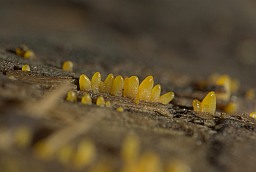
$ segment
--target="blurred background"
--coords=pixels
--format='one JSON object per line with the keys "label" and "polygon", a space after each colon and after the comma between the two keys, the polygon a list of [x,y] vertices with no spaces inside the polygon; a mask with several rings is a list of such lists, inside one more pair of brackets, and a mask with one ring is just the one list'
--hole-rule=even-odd
{"label": "blurred background", "polygon": [[167,71],[171,71],[188,75],[197,78],[203,77],[211,73],[226,73],[241,80],[243,86],[256,86],[255,76],[256,70],[256,2],[249,0],[197,0],[191,1],[179,0],[78,0],[0,0],[0,45],[3,47],[25,43],[35,50],[45,55],[51,55],[51,47],[63,47],[73,52],[86,50],[96,54],[100,58],[105,61],[109,58],[120,61],[129,61],[135,64],[140,63],[150,66],[156,66]]}

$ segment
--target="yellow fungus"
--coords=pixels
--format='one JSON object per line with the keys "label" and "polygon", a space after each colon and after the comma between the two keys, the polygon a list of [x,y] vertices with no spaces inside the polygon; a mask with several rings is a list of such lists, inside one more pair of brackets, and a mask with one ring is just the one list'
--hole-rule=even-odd
{"label": "yellow fungus", "polygon": [[105,80],[104,83],[104,90],[102,92],[110,94],[112,86],[113,86],[114,79],[114,75],[113,74],[109,74]]}
{"label": "yellow fungus", "polygon": [[231,78],[227,75],[222,75],[217,79],[216,84],[216,85],[223,86],[225,90],[223,93],[217,93],[217,98],[222,100],[227,101],[230,99],[231,93]]}
{"label": "yellow fungus", "polygon": [[91,80],[92,87],[92,91],[95,93],[99,93],[99,88],[101,81],[101,74],[98,72],[94,73],[94,74]]}
{"label": "yellow fungus", "polygon": [[63,64],[62,68],[64,72],[65,71],[72,72],[73,70],[73,62],[69,61],[65,61]]}
{"label": "yellow fungus", "polygon": [[133,163],[137,162],[138,158],[139,158],[140,148],[140,142],[139,138],[136,134],[132,133],[129,133],[124,139],[122,145],[121,152],[121,156],[125,163],[129,164],[133,164]]}
{"label": "yellow fungus", "polygon": [[23,65],[22,67],[22,71],[30,71],[30,66],[26,64],[27,65]]}
{"label": "yellow fungus", "polygon": [[105,101],[103,97],[101,96],[99,96],[96,101],[96,105],[101,107],[105,106]]}
{"label": "yellow fungus", "polygon": [[155,102],[159,101],[160,96],[161,92],[161,88],[160,84],[158,84],[154,86],[151,93],[150,101]]}
{"label": "yellow fungus", "polygon": [[57,153],[57,158],[59,161],[61,163],[65,165],[68,165],[72,158],[73,153],[73,149],[71,145],[66,145],[62,147],[61,147],[59,151]]}
{"label": "yellow fungus", "polygon": [[154,81],[153,76],[149,76],[147,77],[143,80],[139,86],[137,95],[135,101],[137,104],[139,100],[149,101],[150,99],[151,93],[154,83]]}
{"label": "yellow fungus", "polygon": [[112,106],[110,101],[106,101],[106,107],[111,108],[109,107],[113,107]]}
{"label": "yellow fungus", "polygon": [[215,92],[211,91],[212,92],[209,92],[203,100],[202,103],[195,99],[194,101],[193,99],[193,107],[195,111],[206,112],[212,114],[214,114],[216,110],[216,97]]}
{"label": "yellow fungus", "polygon": [[201,103],[201,102],[196,99],[194,100],[193,101],[193,107],[194,111],[201,111],[202,110],[201,106],[202,108]]}
{"label": "yellow fungus", "polygon": [[162,168],[162,167],[159,156],[156,154],[152,152],[148,152],[150,151],[143,153],[141,157],[140,158],[140,159],[136,168],[136,171],[141,172],[156,172],[163,171]]}
{"label": "yellow fungus", "polygon": [[20,56],[23,56],[24,52],[21,48],[16,48],[15,51],[16,54]]}
{"label": "yellow fungus", "polygon": [[252,118],[256,119],[256,112],[251,112],[249,116]]}
{"label": "yellow fungus", "polygon": [[74,155],[72,159],[73,161],[74,166],[78,168],[81,168],[86,166],[93,162],[93,161],[96,157],[96,148],[94,144],[89,140],[82,140],[78,145],[77,150]]}
{"label": "yellow fungus", "polygon": [[80,90],[89,91],[91,91],[92,88],[90,79],[85,75],[83,73],[81,76],[80,74],[79,80],[79,84]]}
{"label": "yellow fungus", "polygon": [[81,100],[81,103],[87,105],[91,105],[92,104],[92,100],[90,95],[86,93],[85,93]]}
{"label": "yellow fungus", "polygon": [[130,78],[126,78],[124,84],[124,97],[128,97],[132,99],[135,99],[138,92],[139,84],[139,80],[137,76],[131,76]]}
{"label": "yellow fungus", "polygon": [[110,94],[114,96],[122,96],[123,89],[124,85],[124,80],[122,76],[118,76],[114,79],[113,84],[113,85],[111,89],[111,93]]}
{"label": "yellow fungus", "polygon": [[41,141],[37,143],[36,144],[34,147],[34,153],[36,156],[36,157],[41,159],[48,160],[52,158],[53,158],[53,154],[54,154],[52,149],[50,145],[46,143],[48,142],[47,141],[43,141],[45,140]]}
{"label": "yellow fungus", "polygon": [[255,97],[255,90],[253,89],[248,89],[245,94],[245,98],[248,100],[253,100]]}
{"label": "yellow fungus", "polygon": [[173,92],[169,92],[165,94],[160,96],[159,101],[159,102],[163,104],[167,104],[171,101],[173,100],[174,96],[175,96]]}
{"label": "yellow fungus", "polygon": [[123,112],[125,110],[121,107],[119,107],[115,110],[118,112]]}
{"label": "yellow fungus", "polygon": [[26,147],[30,145],[32,137],[32,131],[27,127],[20,127],[15,131],[14,136],[15,142],[18,147]]}
{"label": "yellow fungus", "polygon": [[32,58],[35,56],[34,52],[32,50],[28,50],[24,52],[23,57],[27,59]]}
{"label": "yellow fungus", "polygon": [[191,169],[188,165],[181,161],[177,160],[170,162],[167,166],[166,172],[191,172]]}
{"label": "yellow fungus", "polygon": [[227,113],[232,114],[236,112],[238,108],[238,104],[235,102],[231,102],[229,103],[228,104],[228,105],[224,107],[224,111]]}
{"label": "yellow fungus", "polygon": [[76,102],[77,101],[77,97],[75,92],[73,91],[68,91],[67,95],[66,100],[72,102]]}

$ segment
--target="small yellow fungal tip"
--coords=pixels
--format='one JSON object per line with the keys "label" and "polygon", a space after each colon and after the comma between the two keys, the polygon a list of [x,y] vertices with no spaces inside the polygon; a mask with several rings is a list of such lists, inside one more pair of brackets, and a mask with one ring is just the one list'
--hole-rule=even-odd
{"label": "small yellow fungal tip", "polygon": [[124,86],[124,80],[122,76],[118,76],[114,79],[113,84],[113,85],[111,89],[111,93],[110,94],[114,96],[122,96],[122,94]]}
{"label": "small yellow fungal tip", "polygon": [[73,70],[73,62],[69,61],[65,61],[63,64],[62,68],[64,72],[65,71],[72,72]]}
{"label": "small yellow fungal tip", "polygon": [[77,97],[75,92],[73,91],[68,91],[67,95],[66,100],[72,102],[76,102],[77,101]]}
{"label": "small yellow fungal tip", "polygon": [[109,107],[113,107],[112,106],[110,101],[106,101],[106,107],[111,108]]}
{"label": "small yellow fungal tip", "polygon": [[73,149],[70,145],[66,145],[61,148],[60,149],[57,153],[57,158],[59,161],[61,163],[65,165],[68,165],[72,158]]}
{"label": "small yellow fungal tip", "polygon": [[181,161],[176,160],[171,162],[167,165],[167,172],[191,172],[191,169],[188,165]]}
{"label": "small yellow fungal tip", "polygon": [[256,119],[256,112],[251,112],[249,116],[252,118]]}
{"label": "small yellow fungal tip", "polygon": [[136,163],[139,157],[140,149],[140,142],[139,138],[136,134],[132,133],[129,133],[124,139],[122,145],[121,152],[121,156],[125,163],[129,164]]}
{"label": "small yellow fungal tip", "polygon": [[153,76],[149,76],[147,77],[143,80],[139,86],[137,95],[135,101],[135,102],[139,100],[149,101],[150,99],[151,93],[154,83],[154,81]]}
{"label": "small yellow fungal tip", "polygon": [[253,100],[255,97],[255,90],[253,89],[248,89],[245,94],[245,98],[248,100]]}
{"label": "small yellow fungal tip", "polygon": [[24,52],[23,57],[27,59],[32,58],[35,56],[34,52],[32,50],[28,50]]}
{"label": "small yellow fungal tip", "polygon": [[216,85],[223,86],[225,90],[225,92],[223,93],[217,93],[217,98],[222,100],[227,101],[230,99],[231,93],[231,78],[227,75],[221,75],[216,81]]}
{"label": "small yellow fungal tip", "polygon": [[135,99],[138,92],[139,84],[139,80],[137,76],[132,76],[129,78],[125,78],[124,87],[124,97],[128,97],[132,99]]}
{"label": "small yellow fungal tip", "polygon": [[174,96],[174,92],[169,92],[165,94],[161,96],[160,95],[159,102],[163,104],[167,104],[171,101],[172,101],[175,95]]}
{"label": "small yellow fungal tip", "polygon": [[237,113],[238,105],[236,102],[232,102],[228,103],[228,104],[224,109],[225,112],[231,114],[235,113],[236,111]]}
{"label": "small yellow fungal tip", "polygon": [[14,135],[14,139],[17,146],[23,148],[29,146],[30,142],[31,144],[32,135],[32,131],[27,127],[20,127],[15,131]]}
{"label": "small yellow fungal tip", "polygon": [[192,103],[194,111],[199,111],[199,113],[202,109],[201,104],[201,102],[196,99],[192,101],[194,102]]}
{"label": "small yellow fungal tip", "polygon": [[48,145],[46,141],[41,141],[37,143],[34,147],[34,153],[36,157],[41,159],[48,160],[52,158],[53,157],[53,153],[52,149],[50,145]]}
{"label": "small yellow fungal tip", "polygon": [[160,84],[158,84],[154,86],[151,93],[150,101],[155,102],[159,101],[160,96],[161,92],[161,88]]}
{"label": "small yellow fungal tip", "polygon": [[16,48],[15,51],[16,54],[20,56],[23,56],[24,53],[22,49],[20,48]]}
{"label": "small yellow fungal tip", "polygon": [[92,104],[92,100],[90,95],[86,93],[85,93],[81,100],[81,103],[87,105],[91,105]]}
{"label": "small yellow fungal tip", "polygon": [[79,84],[80,90],[87,91],[91,91],[92,88],[90,79],[85,75],[83,73],[81,76],[80,74],[79,80]]}
{"label": "small yellow fungal tip", "polygon": [[147,152],[143,153],[141,157],[140,158],[140,159],[136,168],[136,171],[143,172],[154,172],[163,171],[162,168],[159,156],[156,154],[152,152]]}
{"label": "small yellow fungal tip", "polygon": [[216,96],[215,92],[211,91],[212,92],[209,92],[203,100],[201,104],[202,106],[202,112],[207,112],[211,114],[214,114],[216,110]]}
{"label": "small yellow fungal tip", "polygon": [[77,150],[74,155],[72,161],[73,159],[73,165],[78,168],[81,168],[86,166],[93,162],[93,161],[96,157],[96,148],[94,144],[89,140],[84,140],[80,142],[77,148]]}
{"label": "small yellow fungal tip", "polygon": [[109,74],[105,80],[104,83],[104,90],[103,88],[102,92],[110,94],[112,86],[113,86],[114,79],[114,75],[113,74]]}
{"label": "small yellow fungal tip", "polygon": [[101,96],[99,96],[96,101],[96,105],[102,107],[106,106],[105,105],[105,101],[103,97]]}
{"label": "small yellow fungal tip", "polygon": [[99,88],[101,81],[101,74],[98,72],[94,73],[94,74],[91,80],[92,90],[94,93],[99,93]]}
{"label": "small yellow fungal tip", "polygon": [[30,66],[26,64],[27,65],[23,65],[22,67],[22,71],[30,71]]}
{"label": "small yellow fungal tip", "polygon": [[119,107],[115,110],[118,112],[123,112],[125,110],[121,107]]}

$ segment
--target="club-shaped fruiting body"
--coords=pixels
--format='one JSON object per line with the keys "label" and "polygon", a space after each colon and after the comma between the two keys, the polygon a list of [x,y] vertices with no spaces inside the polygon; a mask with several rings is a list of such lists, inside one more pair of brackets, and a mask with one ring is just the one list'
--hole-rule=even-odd
{"label": "club-shaped fruiting body", "polygon": [[203,100],[202,102],[198,101],[197,99],[193,100],[193,109],[196,111],[202,112],[206,112],[212,114],[214,114],[216,110],[216,96],[215,92],[211,91],[212,92],[209,92]]}
{"label": "club-shaped fruiting body", "polygon": [[77,100],[77,96],[75,92],[73,91],[68,91],[67,95],[66,100],[72,102],[76,102]]}
{"label": "club-shaped fruiting body", "polygon": [[92,99],[90,95],[86,93],[85,93],[81,100],[81,103],[87,105],[91,105],[92,103]]}
{"label": "club-shaped fruiting body", "polygon": [[26,64],[22,66],[22,71],[30,71],[30,66]]}
{"label": "club-shaped fruiting body", "polygon": [[105,106],[105,101],[103,97],[101,96],[99,96],[96,101],[96,105],[101,107]]}
{"label": "club-shaped fruiting body", "polygon": [[65,61],[63,64],[62,68],[64,72],[65,71],[72,72],[73,70],[73,62],[69,61]]}
{"label": "club-shaped fruiting body", "polygon": [[250,117],[256,119],[256,112],[251,112],[249,115]]}
{"label": "club-shaped fruiting body", "polygon": [[113,96],[121,96],[130,98],[134,100],[137,104],[141,101],[154,102],[158,102],[163,104],[167,104],[174,98],[174,94],[173,92],[169,92],[165,94],[160,96],[161,92],[161,86],[158,84],[154,86],[154,81],[153,76],[150,76],[146,77],[139,85],[139,80],[137,76],[133,76],[125,78],[124,80],[122,76],[120,76],[114,77],[113,74],[109,74],[105,80],[105,82],[101,81],[101,74],[97,71],[92,77],[91,82],[88,77],[84,74],[80,75],[79,82],[80,90],[87,91],[92,91],[95,93],[107,93]]}

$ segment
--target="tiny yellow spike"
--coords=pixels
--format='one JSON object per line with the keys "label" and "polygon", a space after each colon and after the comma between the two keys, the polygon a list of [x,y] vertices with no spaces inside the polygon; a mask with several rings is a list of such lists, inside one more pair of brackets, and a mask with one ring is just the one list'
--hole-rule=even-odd
{"label": "tiny yellow spike", "polygon": [[96,105],[102,107],[106,106],[105,105],[105,101],[103,97],[101,96],[99,96],[96,101]]}
{"label": "tiny yellow spike", "polygon": [[139,138],[136,134],[132,133],[129,133],[124,139],[122,145],[121,152],[121,156],[125,163],[131,164],[137,162],[138,158],[139,158],[140,150],[140,142]]}
{"label": "tiny yellow spike", "polygon": [[171,101],[172,101],[175,96],[174,92],[167,92],[169,93],[165,93],[165,94],[160,96],[159,101],[159,102],[163,104],[167,104]]}
{"label": "tiny yellow spike", "polygon": [[30,66],[26,64],[22,66],[22,71],[30,71]]}
{"label": "tiny yellow spike", "polygon": [[110,101],[106,101],[106,107],[111,108],[109,107],[113,107],[112,106]]}
{"label": "tiny yellow spike", "polygon": [[105,88],[104,86],[104,91],[102,92],[110,94],[112,86],[113,86],[114,79],[114,75],[113,74],[109,74],[105,80],[104,83]]}
{"label": "tiny yellow spike", "polygon": [[99,88],[101,81],[101,74],[98,72],[96,72],[93,76],[91,80],[92,87],[92,91],[95,93],[99,93]]}
{"label": "tiny yellow spike", "polygon": [[91,89],[91,82],[89,78],[84,74],[82,74],[81,76],[80,74],[79,80],[79,84],[80,90],[87,91],[91,91],[92,87]]}
{"label": "tiny yellow spike", "polygon": [[68,91],[67,95],[66,100],[72,102],[76,102],[77,101],[77,97],[75,92],[73,91]]}
{"label": "tiny yellow spike", "polygon": [[124,85],[124,80],[122,76],[117,76],[114,80],[113,85],[111,89],[111,95],[116,96],[122,96],[123,89]]}
{"label": "tiny yellow spike", "polygon": [[72,72],[73,70],[73,62],[69,61],[65,61],[63,64],[62,68],[64,72],[65,71]]}
{"label": "tiny yellow spike", "polygon": [[147,77],[143,80],[139,86],[137,95],[136,96],[135,102],[142,100],[147,101],[151,100],[150,99],[152,88],[153,88],[154,82],[153,76],[149,76]]}
{"label": "tiny yellow spike", "polygon": [[92,100],[90,95],[86,93],[85,93],[81,100],[81,103],[87,105],[91,105],[92,104]]}
{"label": "tiny yellow spike", "polygon": [[60,149],[57,153],[57,158],[59,161],[61,163],[65,165],[69,165],[70,160],[71,161],[73,153],[73,149],[71,145],[66,145],[61,148]]}
{"label": "tiny yellow spike", "polygon": [[235,113],[236,111],[237,113],[238,105],[236,102],[232,102],[228,103],[228,104],[224,109],[225,112],[231,114]]}
{"label": "tiny yellow spike", "polygon": [[202,111],[201,102],[196,99],[194,100],[193,101],[192,105],[193,103],[193,107],[194,111],[198,111],[201,112]]}
{"label": "tiny yellow spike", "polygon": [[118,112],[124,112],[124,109],[121,107],[119,107],[115,110]]}
{"label": "tiny yellow spike", "polygon": [[160,84],[158,84],[154,86],[151,93],[150,101],[155,102],[159,101],[161,92],[161,88]]}
{"label": "tiny yellow spike", "polygon": [[76,153],[75,151],[75,153],[73,158],[72,158],[74,166],[78,168],[81,168],[86,166],[93,162],[96,157],[96,148],[94,144],[89,140],[84,140],[79,143]]}
{"label": "tiny yellow spike", "polygon": [[126,78],[125,80],[124,89],[124,97],[128,97],[132,99],[135,99],[138,92],[139,84],[139,80],[137,76],[131,76],[130,78]]}
{"label": "tiny yellow spike", "polygon": [[215,92],[211,91],[212,92],[209,92],[203,100],[201,104],[202,110],[202,112],[207,112],[211,114],[214,114],[216,110],[216,97]]}
{"label": "tiny yellow spike", "polygon": [[216,83],[217,85],[222,86],[225,88],[225,92],[223,93],[217,93],[217,98],[222,100],[227,101],[230,99],[231,93],[231,78],[227,75],[222,75],[217,79]]}
{"label": "tiny yellow spike", "polygon": [[256,112],[251,112],[249,116],[252,118],[256,119]]}
{"label": "tiny yellow spike", "polygon": [[27,59],[32,58],[35,56],[34,52],[32,50],[28,50],[24,52],[23,57]]}
{"label": "tiny yellow spike", "polygon": [[17,146],[23,148],[29,146],[30,143],[31,145],[32,135],[32,130],[31,132],[30,128],[24,126],[22,127],[17,128],[17,129],[14,134],[15,142]]}

